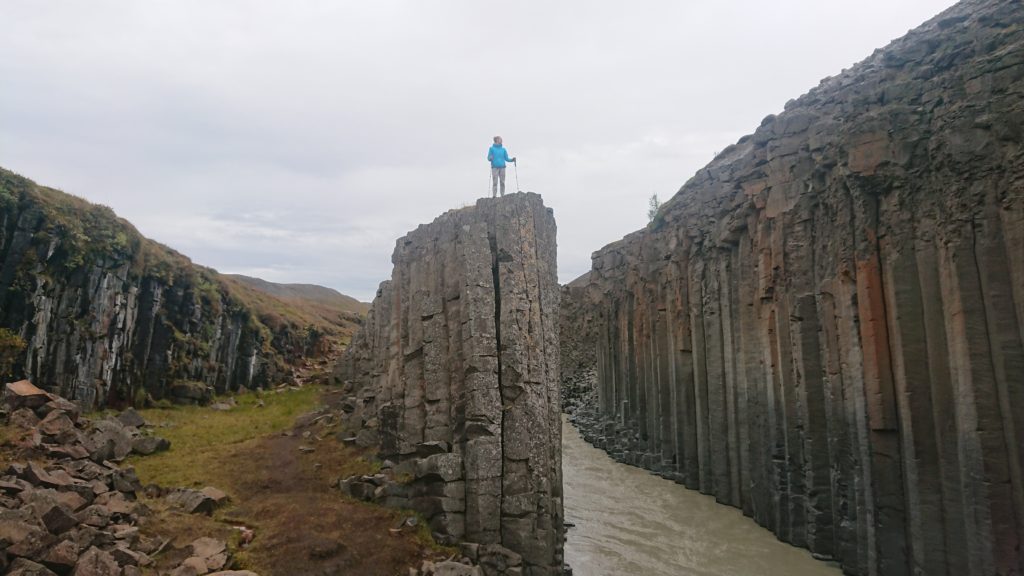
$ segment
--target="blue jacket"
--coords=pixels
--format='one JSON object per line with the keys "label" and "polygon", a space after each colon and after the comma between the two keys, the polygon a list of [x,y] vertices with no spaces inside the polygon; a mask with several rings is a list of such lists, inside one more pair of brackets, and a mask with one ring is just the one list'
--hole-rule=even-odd
{"label": "blue jacket", "polygon": [[511,161],[505,148],[500,144],[494,144],[489,149],[487,158],[493,168],[502,168],[506,167],[506,162]]}

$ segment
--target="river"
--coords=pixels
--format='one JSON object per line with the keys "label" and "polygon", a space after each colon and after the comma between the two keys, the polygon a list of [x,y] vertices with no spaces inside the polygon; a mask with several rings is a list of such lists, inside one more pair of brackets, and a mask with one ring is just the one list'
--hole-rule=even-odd
{"label": "river", "polygon": [[809,552],[781,542],[770,532],[743,515],[738,509],[716,503],[713,498],[653,475],[641,469],[615,462],[605,453],[587,444],[572,425],[563,422],[563,462],[565,519],[576,526],[568,529],[565,556],[575,576],[843,576],[838,568],[812,558]]}

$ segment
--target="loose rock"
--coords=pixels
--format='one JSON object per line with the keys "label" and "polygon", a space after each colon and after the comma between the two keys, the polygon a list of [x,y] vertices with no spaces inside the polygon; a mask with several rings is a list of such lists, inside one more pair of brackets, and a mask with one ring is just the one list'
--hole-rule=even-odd
{"label": "loose rock", "polygon": [[95,547],[91,547],[81,556],[76,564],[71,576],[121,576],[122,572],[120,567],[110,554]]}

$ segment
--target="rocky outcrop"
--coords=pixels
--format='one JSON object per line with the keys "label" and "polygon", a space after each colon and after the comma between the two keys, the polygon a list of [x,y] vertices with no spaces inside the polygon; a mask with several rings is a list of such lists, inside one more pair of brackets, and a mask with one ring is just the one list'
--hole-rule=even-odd
{"label": "rocky outcrop", "polygon": [[141,568],[151,563],[150,556],[160,543],[141,536],[135,524],[148,511],[135,498],[141,486],[132,467],[120,468],[111,461],[124,459],[132,450],[132,439],[144,437],[140,429],[117,418],[93,421],[80,417],[77,405],[23,381],[4,386],[4,402],[11,414],[7,431],[8,441],[30,452],[23,462],[8,462],[0,473],[0,567],[7,574],[142,574]]}
{"label": "rocky outcrop", "polygon": [[596,400],[577,410],[576,418],[589,439],[623,461],[643,466],[738,507],[786,541],[838,560],[848,574],[1009,575],[1024,572],[1024,348],[1024,10],[1018,1],[970,0],[956,6],[795,101],[698,172],[660,212],[650,226],[596,252],[588,281],[569,291],[562,340],[594,348]]}
{"label": "rocky outcrop", "polygon": [[572,414],[580,407],[591,408],[597,404],[597,389],[594,384],[597,378],[596,339],[596,318],[585,307],[590,304],[581,296],[589,282],[589,272],[562,287],[560,314],[560,393],[563,411]]}
{"label": "rocky outcrop", "polygon": [[116,217],[111,210],[0,170],[0,327],[10,329],[28,345],[11,373],[0,377],[29,378],[38,385],[87,407],[128,404],[148,395],[158,399],[166,397],[187,401],[221,392],[272,385],[290,375],[290,365],[321,343],[309,341],[311,334],[319,340],[325,331],[311,332],[305,323],[291,322],[273,310],[273,303],[210,270],[193,265],[186,257],[141,236],[129,223]]}
{"label": "rocky outcrop", "polygon": [[536,194],[512,194],[499,199],[482,199],[474,206],[448,212],[397,241],[392,279],[382,284],[361,332],[356,335],[339,368],[353,393],[350,422],[356,443],[378,445],[380,458],[391,461],[408,484],[395,503],[421,511],[440,535],[481,545],[499,544],[522,556],[523,574],[543,575],[561,572],[562,529],[558,328],[559,290],[556,277],[554,217]]}
{"label": "rocky outcrop", "polygon": [[[134,576],[157,573],[156,555],[167,550],[185,561],[171,572],[158,571],[173,576],[195,576],[212,573],[227,567],[232,559],[225,542],[204,536],[176,551],[169,538],[160,539],[147,534],[140,528],[152,512],[138,497],[144,491],[133,467],[116,465],[131,453],[148,455],[156,450],[139,450],[139,441],[156,440],[162,450],[170,447],[167,440],[148,434],[149,424],[133,409],[97,421],[82,417],[76,403],[39,389],[26,380],[3,386],[3,403],[10,415],[5,424],[5,468],[0,471],[0,570],[4,574],[30,576],[87,575]],[[227,495],[211,487],[199,492],[187,489],[172,492],[166,500],[190,513],[207,512]],[[197,510],[182,506],[172,497],[191,491],[210,501],[209,510]],[[144,489],[149,498],[157,498],[161,489],[152,484]]]}

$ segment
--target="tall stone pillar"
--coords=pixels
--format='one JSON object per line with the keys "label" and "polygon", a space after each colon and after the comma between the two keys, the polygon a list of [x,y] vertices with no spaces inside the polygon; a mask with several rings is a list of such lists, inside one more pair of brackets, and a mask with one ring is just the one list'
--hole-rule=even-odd
{"label": "tall stone pillar", "polygon": [[561,573],[563,532],[561,487],[558,317],[560,292],[556,270],[556,229],[553,215],[537,194],[519,193],[496,199],[480,199],[475,206],[451,211],[397,240],[392,279],[382,284],[362,331],[356,335],[340,366],[343,377],[359,390],[364,423],[379,434],[381,458],[401,463],[414,472],[412,506],[429,518],[433,530],[470,542],[501,545],[521,555],[525,574],[536,576]]}

